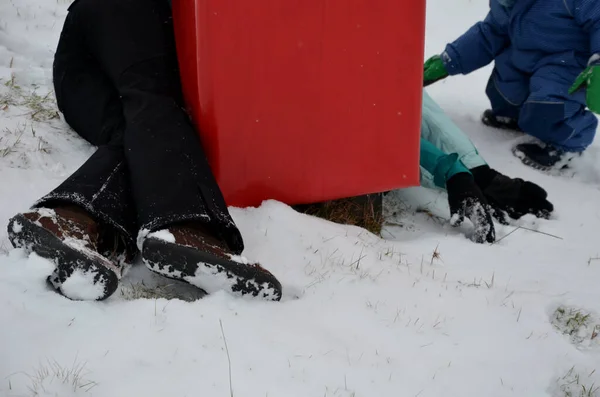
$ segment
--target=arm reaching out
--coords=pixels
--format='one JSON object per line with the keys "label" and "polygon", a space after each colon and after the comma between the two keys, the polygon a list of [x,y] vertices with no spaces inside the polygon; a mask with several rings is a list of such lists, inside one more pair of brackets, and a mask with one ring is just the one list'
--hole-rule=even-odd
{"label": "arm reaching out", "polygon": [[475,230],[471,238],[475,243],[493,243],[495,239],[495,230],[491,214],[491,210],[483,194],[476,184],[472,175],[459,159],[457,153],[447,154],[422,137],[420,151],[420,165],[430,173],[434,175],[434,181],[439,187],[446,188],[448,195],[448,200],[451,216],[451,225],[458,226],[464,221],[465,217],[470,219],[474,226]]}
{"label": "arm reaching out", "polygon": [[[449,75],[463,74],[467,74],[487,65],[509,45],[510,41],[507,27],[508,17],[502,14],[507,12],[505,8],[492,1],[492,9],[488,14],[484,21],[479,22],[472,27],[454,42],[447,45],[445,50],[441,57],[444,62],[444,65]],[[498,21],[502,18],[502,22]]]}

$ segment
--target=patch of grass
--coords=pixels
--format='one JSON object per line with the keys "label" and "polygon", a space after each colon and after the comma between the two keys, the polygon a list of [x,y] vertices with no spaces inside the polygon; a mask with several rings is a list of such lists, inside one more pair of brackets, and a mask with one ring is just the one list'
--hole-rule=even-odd
{"label": "patch of grass", "polygon": [[2,84],[8,89],[4,93],[0,94],[0,110],[7,110],[9,107],[18,105],[18,98],[21,91],[20,87],[16,85],[14,73],[10,79]]}
{"label": "patch of grass", "polygon": [[586,325],[590,317],[590,314],[583,314],[579,309],[560,307],[555,310],[555,318],[559,323],[563,323],[568,327],[569,335],[573,334],[576,330],[585,325]]}
{"label": "patch of grass", "polygon": [[370,195],[327,201],[327,202],[296,206],[296,210],[306,214],[318,217],[336,223],[361,227],[380,237],[384,221],[382,209],[382,200],[379,194]]}
{"label": "patch of grass", "polygon": [[38,95],[35,87],[31,90],[24,89],[16,83],[14,72],[10,79],[3,83],[7,89],[4,93],[0,94],[0,110],[6,111],[12,107],[24,107],[28,109],[28,113],[23,114],[36,122],[43,122],[59,118],[59,114],[55,98],[52,91],[44,95]]}
{"label": "patch of grass", "polygon": [[28,387],[29,393],[28,395],[32,397],[54,395],[63,395],[63,393],[74,394],[87,393],[97,385],[97,383],[86,378],[85,363],[81,363],[74,362],[71,367],[64,367],[55,361],[49,361],[45,364],[42,364],[30,374],[28,373],[20,373],[29,378],[30,384]]}
{"label": "patch of grass", "polygon": [[565,375],[557,379],[558,389],[554,394],[555,397],[600,397],[600,386],[596,386],[594,382],[590,379],[595,371],[593,371],[589,374],[585,374],[583,375],[576,371],[573,366]]}
{"label": "patch of grass", "polygon": [[600,320],[578,308],[560,306],[556,309],[551,318],[552,325],[560,332],[570,337],[572,342],[578,345],[588,345],[594,342],[600,342],[598,335],[600,331]]}
{"label": "patch of grass", "polygon": [[59,115],[55,100],[52,92],[48,92],[45,96],[41,96],[34,91],[30,93],[22,96],[22,102],[19,104],[26,107],[32,111],[28,115],[33,121],[42,122],[60,118]]}
{"label": "patch of grass", "polygon": [[[18,98],[21,91],[21,87],[16,84],[15,76],[13,72],[10,79],[2,83],[7,89],[0,97],[0,109],[5,110],[10,106],[14,106],[18,104]],[[0,82],[2,82],[2,79],[0,79]]]}
{"label": "patch of grass", "polygon": [[[4,129],[4,136],[0,138],[0,153],[0,157],[5,157],[11,153],[15,152],[17,146],[18,146],[25,131],[25,126],[18,126],[15,130],[11,130],[7,128]],[[8,140],[9,135],[14,135],[15,137],[12,142]]]}

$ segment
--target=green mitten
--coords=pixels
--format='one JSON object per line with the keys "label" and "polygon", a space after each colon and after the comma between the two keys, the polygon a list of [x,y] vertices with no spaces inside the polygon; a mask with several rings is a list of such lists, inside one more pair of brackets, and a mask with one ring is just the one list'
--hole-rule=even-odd
{"label": "green mitten", "polygon": [[595,113],[600,114],[600,65],[591,65],[584,70],[577,78],[575,82],[569,91],[570,95],[581,89],[587,88],[586,99],[587,105],[590,110]]}
{"label": "green mitten", "polygon": [[425,87],[448,76],[448,73],[443,62],[443,61],[439,55],[435,55],[427,60],[424,65],[424,79],[423,85]]}

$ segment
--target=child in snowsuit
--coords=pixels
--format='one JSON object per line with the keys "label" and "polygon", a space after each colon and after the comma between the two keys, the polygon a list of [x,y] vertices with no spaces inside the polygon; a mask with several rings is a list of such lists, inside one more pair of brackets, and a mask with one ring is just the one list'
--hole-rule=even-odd
{"label": "child in snowsuit", "polygon": [[438,187],[447,190],[452,225],[458,226],[466,216],[474,225],[473,241],[479,243],[495,241],[495,232],[492,217],[496,218],[501,224],[508,224],[508,217],[518,219],[527,213],[543,218],[548,218],[553,210],[553,205],[547,199],[546,191],[534,183],[517,178],[510,178],[489,167],[470,140],[450,119],[424,90],[422,111],[420,161],[422,178],[420,183],[426,187]]}
{"label": "child in snowsuit", "polygon": [[428,85],[449,75],[468,74],[494,61],[495,67],[487,85],[486,92],[492,108],[483,113],[482,121],[490,126],[521,131],[540,140],[544,144],[526,143],[517,146],[513,152],[526,164],[539,169],[560,168],[576,153],[584,151],[593,141],[599,120],[585,108],[600,114],[600,0],[490,0],[490,13],[483,21],[476,24],[453,43],[449,44],[441,55],[430,58],[424,65],[424,84]]}
{"label": "child in snowsuit", "polygon": [[233,294],[280,300],[282,291],[279,281],[260,265],[249,263],[239,256],[244,248],[242,236],[231,218],[219,188],[213,176],[197,135],[184,109],[178,71],[170,7],[166,0],[75,0],[69,9],[55,56],[53,74],[57,103],[66,120],[75,131],[99,149],[78,170],[53,191],[40,199],[32,210],[14,216],[8,225],[9,238],[13,246],[27,249],[53,261],[56,267],[47,281],[59,292],[71,299],[101,300],[110,296],[116,289],[126,266],[139,251],[146,266],[160,275],[190,283],[211,293],[221,289]]}

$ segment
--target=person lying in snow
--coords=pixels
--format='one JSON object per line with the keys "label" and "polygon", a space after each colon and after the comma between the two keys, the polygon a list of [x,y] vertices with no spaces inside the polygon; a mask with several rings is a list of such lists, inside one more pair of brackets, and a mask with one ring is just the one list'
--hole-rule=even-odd
{"label": "person lying in snow", "polygon": [[47,280],[59,292],[71,299],[101,300],[110,296],[116,289],[126,266],[140,249],[146,267],[158,274],[195,285],[209,293],[223,289],[233,294],[280,300],[282,291],[279,281],[268,271],[239,257],[244,248],[242,236],[231,218],[219,188],[210,169],[198,138],[184,110],[176,57],[170,6],[165,0],[75,0],[69,9],[55,55],[53,74],[57,103],[67,122],[79,135],[98,148],[88,161],[54,190],[35,203],[32,210],[17,215],[9,220],[8,233],[13,246],[27,249],[53,261],[57,267]]}
{"label": "person lying in snow", "polygon": [[451,75],[471,73],[495,60],[495,66],[485,91],[491,103],[491,109],[485,111],[482,117],[483,123],[493,127],[520,131],[539,139],[543,144],[523,143],[516,146],[513,151],[527,165],[543,170],[566,167],[569,160],[586,149],[593,141],[598,123],[597,118],[585,108],[600,114],[600,0],[491,0],[488,15],[455,41],[447,45],[444,52],[427,60],[424,66],[424,83],[427,85]]}
{"label": "person lying in snow", "polygon": [[547,200],[547,192],[537,184],[517,178],[510,178],[489,167],[470,140],[450,119],[423,89],[423,100],[421,130],[420,162],[422,178],[421,184],[426,187],[435,187],[447,189],[452,225],[459,226],[467,216],[474,225],[473,241],[480,243],[495,241],[495,232],[492,217],[496,218],[501,224],[508,224],[508,218],[518,219],[527,213],[543,218],[548,218],[553,210],[553,204]]}

